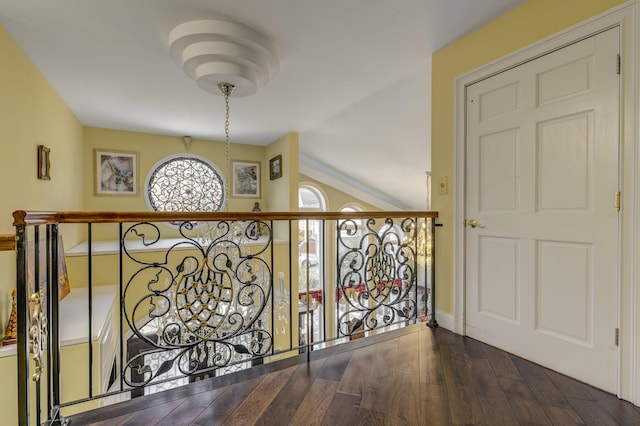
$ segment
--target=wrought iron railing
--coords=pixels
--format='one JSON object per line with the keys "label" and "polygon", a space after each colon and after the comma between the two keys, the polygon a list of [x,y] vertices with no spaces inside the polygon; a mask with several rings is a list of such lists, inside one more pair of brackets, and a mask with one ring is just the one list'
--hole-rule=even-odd
{"label": "wrought iron railing", "polygon": [[[434,277],[435,229],[436,212],[266,213],[136,213],[28,212],[14,212],[16,232],[18,339],[17,343],[19,424],[65,423],[65,416],[123,399],[127,399],[344,342],[419,321],[436,326]],[[87,240],[64,253],[61,244],[64,227],[79,227]],[[65,337],[66,322],[86,331],[70,338]],[[63,300],[59,300],[66,294],[69,281],[72,293]]]}

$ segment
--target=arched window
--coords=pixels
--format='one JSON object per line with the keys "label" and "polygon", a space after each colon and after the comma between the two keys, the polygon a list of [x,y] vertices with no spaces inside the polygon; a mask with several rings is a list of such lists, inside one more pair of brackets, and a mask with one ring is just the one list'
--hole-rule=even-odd
{"label": "arched window", "polygon": [[[307,309],[306,303],[310,303],[310,311],[314,314],[309,318],[314,324],[312,328],[314,336],[308,336],[306,321],[301,321],[300,341],[307,343],[318,340],[322,340],[324,311],[322,307],[323,301],[323,279],[324,269],[323,222],[316,220],[300,220],[298,234],[299,272],[299,296],[303,309]],[[326,211],[326,198],[320,189],[314,185],[305,183],[299,186],[299,211]]]}
{"label": "arched window", "polygon": [[305,184],[300,186],[298,191],[299,197],[299,201],[298,206],[300,211],[326,211],[326,203],[325,198],[321,192],[318,188],[309,184]]}
{"label": "arched window", "polygon": [[[323,253],[322,228],[321,230],[322,222],[313,220],[308,221],[299,220],[299,248],[300,266],[305,267],[311,267],[318,266],[321,262]],[[310,184],[304,184],[299,187],[299,211],[326,211],[326,200],[320,189]],[[319,276],[311,278],[311,286],[319,285]]]}
{"label": "arched window", "polygon": [[146,202],[150,210],[162,212],[209,212],[220,211],[225,205],[225,182],[222,174],[210,161],[203,157],[187,154],[179,154],[162,159],[152,168],[147,177],[144,189]]}

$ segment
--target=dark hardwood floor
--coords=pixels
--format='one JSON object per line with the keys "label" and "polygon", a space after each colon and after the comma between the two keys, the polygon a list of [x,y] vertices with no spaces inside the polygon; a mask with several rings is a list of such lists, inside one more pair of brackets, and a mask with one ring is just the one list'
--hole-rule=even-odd
{"label": "dark hardwood floor", "polygon": [[599,425],[640,425],[640,409],[609,394],[477,341],[459,336],[443,329],[431,330],[422,323],[394,332],[354,341],[336,348],[313,352],[309,364],[305,356],[259,367],[230,376],[196,382],[188,386],[70,417],[73,425],[279,425]]}

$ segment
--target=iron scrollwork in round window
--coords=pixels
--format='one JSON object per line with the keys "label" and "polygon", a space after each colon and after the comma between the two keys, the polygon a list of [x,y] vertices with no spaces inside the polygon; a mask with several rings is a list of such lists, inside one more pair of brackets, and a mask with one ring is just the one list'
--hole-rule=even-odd
{"label": "iron scrollwork in round window", "polygon": [[222,175],[212,163],[205,158],[193,155],[182,154],[163,159],[153,167],[147,178],[145,185],[145,195],[148,206],[151,210],[163,212],[211,212],[221,210],[225,202],[224,180]]}

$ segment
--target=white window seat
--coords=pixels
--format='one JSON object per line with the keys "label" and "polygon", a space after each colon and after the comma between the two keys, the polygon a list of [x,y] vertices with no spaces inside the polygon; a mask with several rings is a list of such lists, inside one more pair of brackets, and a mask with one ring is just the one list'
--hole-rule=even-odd
{"label": "white window seat", "polygon": [[[128,241],[128,252],[164,251],[177,244],[186,243],[176,247],[176,250],[188,250],[194,248],[187,243],[190,241],[183,238],[168,238],[166,239],[161,239],[149,246],[145,246],[141,241]],[[94,241],[92,243],[92,255],[111,255],[119,253],[119,241],[115,240]],[[88,241],[83,241],[64,252],[67,257],[84,256],[88,255]],[[263,245],[267,243],[267,237],[262,236],[256,241],[247,240],[246,245]],[[281,239],[274,238],[274,244],[279,244],[286,243],[289,241]]]}
{"label": "white window seat", "polygon": [[[71,292],[60,302],[60,343],[62,347],[88,342],[88,304],[87,300],[88,290],[85,286],[80,288],[72,288]],[[93,324],[92,341],[111,345],[108,341],[112,331],[114,314],[118,290],[118,285],[93,286],[92,296],[93,300],[92,310]],[[0,358],[16,355],[16,344],[0,347]]]}

